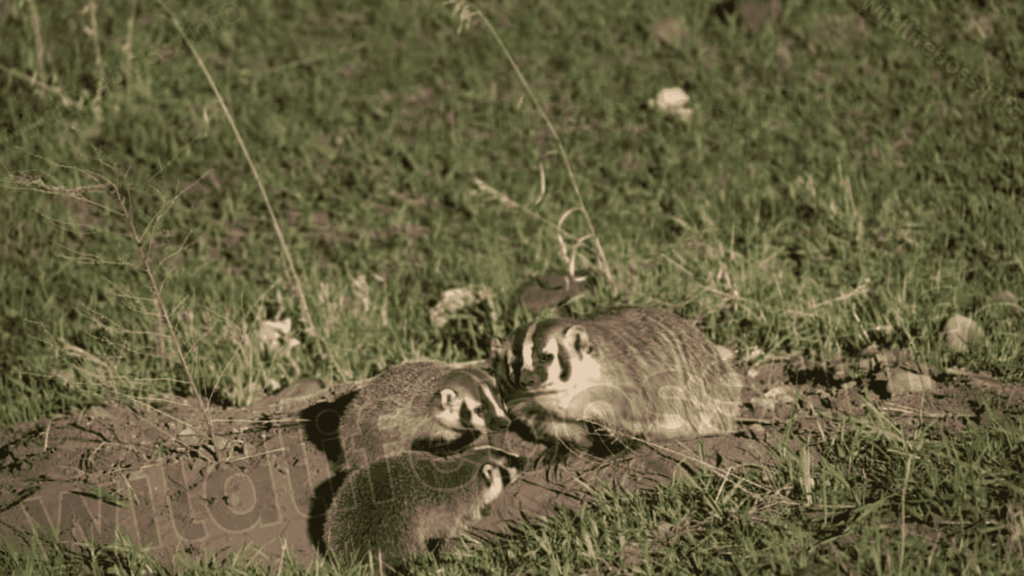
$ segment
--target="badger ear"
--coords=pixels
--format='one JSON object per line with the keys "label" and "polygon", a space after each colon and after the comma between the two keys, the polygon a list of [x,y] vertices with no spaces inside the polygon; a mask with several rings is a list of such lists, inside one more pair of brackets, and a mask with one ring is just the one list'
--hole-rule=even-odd
{"label": "badger ear", "polygon": [[572,325],[566,329],[564,334],[565,340],[576,353],[581,358],[592,353],[592,346],[590,342],[589,336],[584,327],[580,325]]}
{"label": "badger ear", "polygon": [[451,411],[456,412],[460,409],[461,399],[459,394],[454,390],[450,388],[445,388],[438,393],[441,407],[446,411]]}
{"label": "badger ear", "polygon": [[480,472],[489,485],[493,484],[494,481],[495,467],[493,464],[487,463],[482,466]]}

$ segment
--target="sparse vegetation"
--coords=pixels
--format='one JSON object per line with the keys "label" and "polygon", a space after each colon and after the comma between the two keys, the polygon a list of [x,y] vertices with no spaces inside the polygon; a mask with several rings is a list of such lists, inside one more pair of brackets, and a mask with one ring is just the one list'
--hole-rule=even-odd
{"label": "sparse vegetation", "polygon": [[[1024,297],[1022,90],[1017,77],[1024,16],[1014,4],[892,3],[957,63],[957,72],[875,20],[882,3],[475,2],[503,42],[559,136],[556,142],[504,54],[483,26],[461,31],[451,5],[439,1],[215,4],[185,0],[169,3],[216,85],[263,182],[255,180],[217,97],[166,12],[153,3],[52,0],[45,11],[25,0],[1,8],[0,163],[3,167],[0,346],[0,424],[11,426],[110,402],[155,402],[198,393],[222,405],[248,405],[271,379],[286,386],[303,377],[350,381],[416,355],[456,362],[483,358],[492,329],[491,310],[470,309],[440,330],[430,324],[429,309],[449,287],[486,286],[495,294],[499,332],[530,319],[513,296],[527,275],[563,269],[573,242],[558,244],[553,223],[577,240],[596,232],[602,250],[582,251],[576,266],[609,270],[593,297],[571,304],[575,313],[623,302],[671,306],[684,316],[700,316],[711,340],[738,348],[741,366],[788,360],[812,367],[848,360],[844,381],[863,377],[854,360],[867,346],[908,351],[947,386],[964,370],[1012,383],[1024,382],[1024,314],[1012,295]],[[414,573],[443,573],[842,574],[1024,573],[1024,495],[1019,383],[1008,394],[970,397],[971,414],[942,418],[869,411],[861,419],[823,410],[815,426],[802,429],[793,419],[769,430],[776,466],[730,471],[699,469],[649,495],[596,486],[586,508],[522,526],[510,538],[421,560]],[[160,572],[128,543],[55,553],[41,547],[0,553],[0,572],[26,574]],[[225,564],[207,560],[184,573],[364,573],[335,559],[307,569],[289,559],[266,566],[242,551]],[[662,87],[679,85],[690,94],[693,119],[687,123],[644,106]],[[985,335],[956,350],[943,339],[943,325],[954,313],[973,318]],[[991,90],[979,97],[958,70],[975,72]],[[290,331],[260,332],[265,320],[288,320]],[[558,218],[582,202],[588,217]]]}

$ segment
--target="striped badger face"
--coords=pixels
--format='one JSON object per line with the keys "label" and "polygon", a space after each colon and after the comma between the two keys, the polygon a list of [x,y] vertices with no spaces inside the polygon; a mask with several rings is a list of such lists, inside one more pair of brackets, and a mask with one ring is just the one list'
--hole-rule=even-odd
{"label": "striped badger face", "polygon": [[551,319],[528,325],[517,330],[509,341],[492,340],[491,358],[499,391],[507,401],[509,409],[517,419],[530,423],[544,412],[559,419],[571,421],[585,419],[579,408],[600,398],[589,398],[594,392],[603,388],[604,379],[589,336],[584,326],[575,321],[566,319]]}
{"label": "striped badger face", "polygon": [[495,392],[494,380],[487,373],[464,370],[455,370],[445,375],[439,385],[439,390],[434,396],[436,420],[443,426],[452,430],[474,431],[482,433],[503,431],[508,428],[510,421],[503,403]]}
{"label": "striped badger face", "polygon": [[[490,446],[482,446],[464,454],[463,458],[480,464],[479,476],[487,487],[482,495],[483,505],[488,505],[494,501],[508,485],[515,481],[525,468],[526,460],[516,454]],[[479,515],[474,515],[474,520],[480,520]]]}

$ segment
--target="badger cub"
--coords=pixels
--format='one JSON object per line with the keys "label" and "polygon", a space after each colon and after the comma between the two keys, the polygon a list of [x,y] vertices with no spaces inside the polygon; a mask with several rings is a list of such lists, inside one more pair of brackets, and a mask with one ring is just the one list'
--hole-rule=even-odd
{"label": "badger cub", "polygon": [[556,446],[558,442],[585,449],[594,447],[594,429],[618,439],[644,438],[655,441],[735,432],[743,381],[693,323],[667,310],[655,308],[624,308],[609,310],[584,319],[559,318],[541,321],[519,328],[507,342],[492,340],[491,359],[499,389],[514,420],[522,422],[536,440]]}
{"label": "badger cub", "polygon": [[376,460],[415,450],[444,455],[466,449],[483,434],[505,430],[510,423],[503,403],[496,393],[494,379],[484,371],[470,368],[455,368],[443,363],[431,361],[416,361],[391,367],[370,380],[365,386],[335,403],[340,414],[337,431],[342,451],[335,468],[341,470],[358,468]]}
{"label": "badger cub", "polygon": [[429,540],[453,537],[471,521],[479,520],[486,509],[523,470],[523,458],[488,445],[449,457],[440,457],[421,452],[414,452],[377,461],[349,475],[333,498],[325,519],[324,544],[326,549],[337,553],[356,552],[361,559],[369,553],[374,557],[380,552],[382,561],[395,569],[411,557],[427,551]]}

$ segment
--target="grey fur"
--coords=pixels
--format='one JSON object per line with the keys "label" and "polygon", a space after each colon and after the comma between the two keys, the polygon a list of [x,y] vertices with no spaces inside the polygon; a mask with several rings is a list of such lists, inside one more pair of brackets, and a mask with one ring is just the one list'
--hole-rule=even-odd
{"label": "grey fur", "polygon": [[660,308],[624,308],[605,311],[584,319],[554,318],[519,328],[507,342],[493,340],[491,358],[500,391],[513,418],[523,423],[537,440],[551,444],[559,442],[586,449],[594,445],[588,422],[621,439],[642,438],[655,441],[735,432],[743,380],[692,322]]}
{"label": "grey fur", "polygon": [[[483,371],[464,368],[454,368],[441,362],[417,361],[391,367],[368,382],[342,409],[338,430],[344,460],[340,466],[341,470],[365,466],[370,462],[415,450],[444,454],[465,450],[482,435],[507,429],[509,421],[503,402],[497,393],[493,377]],[[451,410],[446,410],[444,404],[446,400],[452,403]]]}
{"label": "grey fur", "polygon": [[325,520],[324,544],[328,550],[339,553],[354,552],[361,558],[381,552],[383,562],[396,569],[411,557],[426,552],[428,540],[453,537],[472,521],[480,519],[484,510],[522,471],[524,463],[518,456],[486,445],[451,457],[440,457],[421,452],[410,453],[378,461],[349,475],[333,498]]}

